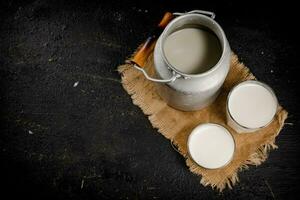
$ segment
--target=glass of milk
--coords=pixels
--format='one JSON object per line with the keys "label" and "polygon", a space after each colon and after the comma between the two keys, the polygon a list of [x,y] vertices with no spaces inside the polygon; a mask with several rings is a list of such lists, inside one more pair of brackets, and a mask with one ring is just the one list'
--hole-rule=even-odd
{"label": "glass of milk", "polygon": [[232,89],[228,95],[227,100],[227,124],[239,133],[248,132],[252,132],[256,131],[265,127],[271,123],[277,111],[278,106],[278,102],[274,92],[269,86],[261,82],[253,80],[248,80],[250,81],[245,81],[237,85]]}
{"label": "glass of milk", "polygon": [[189,136],[187,144],[188,152],[190,156],[193,160],[195,162],[202,167],[208,169],[216,169],[221,168],[225,166],[230,163],[233,158],[235,150],[235,142],[233,137],[229,131],[224,127],[218,124],[210,123],[205,123],[197,126],[193,130]]}

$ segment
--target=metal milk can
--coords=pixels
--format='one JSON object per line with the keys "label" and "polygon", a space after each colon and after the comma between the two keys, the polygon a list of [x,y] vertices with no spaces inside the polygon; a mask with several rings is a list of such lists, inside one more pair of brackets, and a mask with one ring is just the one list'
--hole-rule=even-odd
{"label": "metal milk can", "polygon": [[[143,72],[146,78],[157,83],[157,90],[159,94],[167,103],[169,105],[177,109],[185,111],[193,111],[201,109],[212,103],[218,95],[221,87],[229,71],[231,51],[230,47],[224,32],[219,24],[214,20],[215,14],[207,11],[196,10],[186,13],[173,13],[173,15],[177,17],[168,24],[157,41],[154,51],[154,61],[156,74],[155,78],[149,76],[145,70],[135,65],[135,68]],[[188,74],[178,71],[174,66],[170,65],[165,56],[163,49],[164,42],[169,35],[178,30],[188,27],[194,27],[196,26],[203,26],[213,32],[219,40],[222,49],[222,53],[220,58],[216,65],[211,68],[207,71],[197,74]]]}

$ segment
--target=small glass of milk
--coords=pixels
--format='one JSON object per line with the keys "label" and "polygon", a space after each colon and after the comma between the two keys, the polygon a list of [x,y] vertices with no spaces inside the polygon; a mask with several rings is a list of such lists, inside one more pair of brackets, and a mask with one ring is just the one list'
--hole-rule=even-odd
{"label": "small glass of milk", "polygon": [[195,162],[200,166],[207,169],[214,169],[221,168],[225,166],[230,163],[233,158],[235,150],[235,142],[233,137],[229,131],[224,127],[218,124],[210,123],[205,123],[197,126],[193,130],[189,136],[187,144],[188,152],[190,156],[193,160]]}
{"label": "small glass of milk", "polygon": [[227,104],[226,108],[227,114],[227,124],[239,133],[246,132],[253,132],[265,127],[271,123],[277,111],[278,106],[278,102],[274,92],[269,86],[261,82],[253,80],[248,80],[250,81],[245,81],[237,85],[232,89],[228,95],[227,100]]}

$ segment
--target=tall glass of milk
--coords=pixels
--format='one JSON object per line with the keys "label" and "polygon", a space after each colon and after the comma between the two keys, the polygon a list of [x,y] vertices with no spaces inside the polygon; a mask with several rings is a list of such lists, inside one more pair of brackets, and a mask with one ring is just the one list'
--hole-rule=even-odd
{"label": "tall glass of milk", "polygon": [[245,132],[253,132],[265,127],[271,123],[277,111],[278,106],[278,102],[274,92],[269,86],[259,81],[249,80],[250,81],[245,81],[237,85],[232,89],[228,95],[227,102],[227,124],[238,132],[240,133]]}

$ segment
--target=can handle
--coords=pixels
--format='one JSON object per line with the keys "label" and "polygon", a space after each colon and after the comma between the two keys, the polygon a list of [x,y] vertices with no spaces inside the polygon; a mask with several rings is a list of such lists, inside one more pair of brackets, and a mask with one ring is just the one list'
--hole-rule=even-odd
{"label": "can handle", "polygon": [[210,11],[198,10],[192,10],[194,11],[190,11],[185,13],[176,12],[172,14],[176,16],[180,16],[188,14],[194,14],[194,13],[198,14],[202,14],[209,15],[213,20],[216,16],[215,13]]}
{"label": "can handle", "polygon": [[144,74],[145,78],[151,81],[159,83],[168,83],[173,82],[180,77],[180,75],[175,73],[176,72],[172,71],[172,77],[168,79],[159,79],[150,77],[146,71],[142,68],[137,65],[138,64],[133,64],[133,67],[138,70],[142,72]]}
{"label": "can handle", "polygon": [[132,64],[134,68],[138,70],[144,74],[145,78],[151,81],[159,83],[169,83],[175,81],[178,77],[179,79],[180,75],[175,73],[176,72],[172,71],[172,75],[173,76],[168,79],[159,79],[151,77],[148,74],[143,68],[143,67],[146,63],[146,61],[149,56],[153,50],[155,45],[155,43],[160,34],[168,24],[173,18],[174,17],[172,13],[168,12],[166,12],[160,22],[156,28],[141,47],[136,53],[128,62],[128,63]]}

